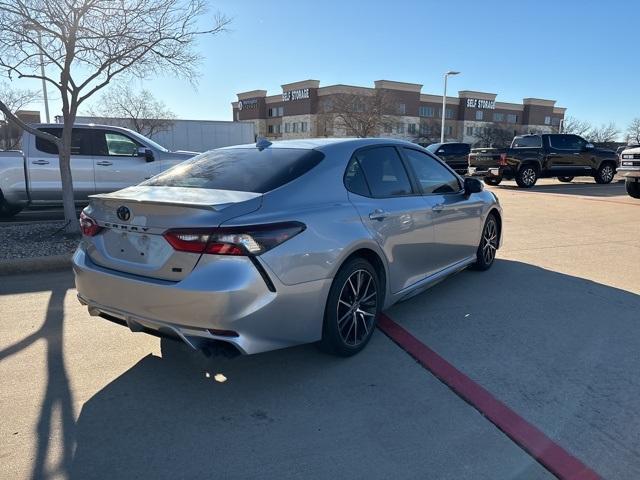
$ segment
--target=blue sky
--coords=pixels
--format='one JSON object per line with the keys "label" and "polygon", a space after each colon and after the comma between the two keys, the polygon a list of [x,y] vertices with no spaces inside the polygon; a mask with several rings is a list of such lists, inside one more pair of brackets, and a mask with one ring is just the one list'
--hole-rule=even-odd
{"label": "blue sky", "polygon": [[638,60],[638,29],[632,24],[640,19],[640,1],[545,1],[354,1],[344,0],[294,1],[222,0],[211,2],[212,11],[219,10],[233,19],[229,32],[199,41],[198,48],[205,57],[197,89],[180,79],[159,78],[134,82],[151,90],[181,118],[231,120],[231,104],[237,92],[266,88],[270,94],[281,93],[280,84],[311,78],[320,80],[322,86],[337,83],[372,86],[374,80],[385,79],[421,83],[425,93],[440,93],[442,89],[442,72],[451,69],[463,72],[450,80],[450,92],[467,89],[498,93],[497,101],[519,102],[524,97],[557,99],[557,105],[567,107],[567,114],[597,124],[613,121],[623,130],[633,117],[640,117],[640,64]]}

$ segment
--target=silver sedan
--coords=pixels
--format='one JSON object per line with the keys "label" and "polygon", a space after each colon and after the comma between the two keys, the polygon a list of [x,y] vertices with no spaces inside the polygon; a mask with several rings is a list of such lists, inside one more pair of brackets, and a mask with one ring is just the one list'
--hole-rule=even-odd
{"label": "silver sedan", "polygon": [[491,266],[501,242],[502,212],[496,197],[473,178],[464,179],[424,149],[412,143],[386,139],[312,139],[237,146],[205,152],[138,185],[112,193],[93,196],[80,217],[83,238],[73,260],[79,301],[88,306],[89,313],[127,326],[132,330],[178,338],[196,350],[224,344],[246,355],[316,341],[326,350],[341,355],[351,355],[363,349],[372,335],[379,312],[470,266],[483,271]]}

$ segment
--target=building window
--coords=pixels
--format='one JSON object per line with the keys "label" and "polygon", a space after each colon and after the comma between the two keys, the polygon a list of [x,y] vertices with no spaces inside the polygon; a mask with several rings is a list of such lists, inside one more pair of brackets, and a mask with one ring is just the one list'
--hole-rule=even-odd
{"label": "building window", "polygon": [[504,122],[504,113],[495,112],[493,115],[493,121],[496,122]]}
{"label": "building window", "polygon": [[389,123],[385,123],[384,128],[384,132],[387,133],[392,133],[392,125]]}
{"label": "building window", "polygon": [[406,111],[406,105],[404,103],[400,103],[399,106],[398,110],[400,115],[405,115]]}
{"label": "building window", "polygon": [[451,126],[446,126],[445,130],[445,134],[448,136],[452,136],[453,134],[453,127]]}
{"label": "building window", "polygon": [[477,110],[475,113],[475,119],[478,120],[483,120],[483,111],[481,110]]}
{"label": "building window", "polygon": [[273,110],[274,109],[270,108],[268,110],[268,116],[271,117],[273,116]]}
{"label": "building window", "polygon": [[467,127],[466,128],[466,132],[467,136],[473,136],[473,127],[469,127],[471,126]]}
{"label": "building window", "polygon": [[552,117],[551,122],[552,125],[555,126],[559,126],[560,124],[561,119],[557,117]]}
{"label": "building window", "polygon": [[290,127],[291,129],[290,125],[292,125],[288,122],[286,123],[285,124],[285,133],[289,133],[290,131]]}
{"label": "building window", "polygon": [[446,119],[453,119],[454,117],[454,110],[452,109],[446,109],[445,114]]}
{"label": "building window", "polygon": [[397,133],[402,134],[406,133],[405,132],[405,124],[401,122],[398,122],[396,128]]}
{"label": "building window", "polygon": [[420,106],[419,111],[419,116],[424,117],[433,117],[434,115],[434,108],[429,106]]}
{"label": "building window", "polygon": [[549,116],[545,116],[544,120],[544,124],[546,125],[550,125],[551,123],[551,117]]}
{"label": "building window", "polygon": [[515,114],[507,114],[507,122],[510,123],[517,123],[518,119],[518,116]]}
{"label": "building window", "polygon": [[425,135],[423,136],[429,135],[432,133],[432,129],[433,130],[431,125],[427,125],[423,124],[420,127],[420,131],[421,135]]}
{"label": "building window", "polygon": [[298,128],[298,122],[293,122],[292,125],[292,131],[293,133],[297,133],[299,131]]}
{"label": "building window", "polygon": [[301,122],[301,131],[303,132],[307,132],[307,127],[308,123],[306,122]]}
{"label": "building window", "polygon": [[273,134],[274,132],[274,125],[268,125],[268,133]]}
{"label": "building window", "polygon": [[408,124],[408,133],[411,134],[416,134],[417,130],[416,124],[415,123],[412,123]]}

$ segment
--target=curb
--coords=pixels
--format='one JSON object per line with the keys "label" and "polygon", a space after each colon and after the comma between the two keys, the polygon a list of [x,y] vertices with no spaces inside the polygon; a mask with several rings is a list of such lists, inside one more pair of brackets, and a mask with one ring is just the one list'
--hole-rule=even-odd
{"label": "curb", "polygon": [[71,253],[64,255],[60,255],[37,257],[12,259],[0,261],[0,276],[7,275],[44,272],[67,269],[71,268]]}

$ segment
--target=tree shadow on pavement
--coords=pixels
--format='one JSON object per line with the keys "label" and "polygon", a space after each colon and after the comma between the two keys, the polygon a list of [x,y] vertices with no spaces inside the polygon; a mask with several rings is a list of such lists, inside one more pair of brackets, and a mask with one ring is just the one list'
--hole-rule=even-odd
{"label": "tree shadow on pavement", "polygon": [[[64,300],[68,290],[73,287],[72,277],[67,274],[61,274],[54,283],[47,306],[45,319],[40,328],[19,342],[0,350],[0,362],[11,356],[19,353],[40,340],[45,341],[47,380],[45,396],[40,408],[40,413],[37,425],[37,438],[36,453],[32,470],[32,478],[37,479],[68,475],[71,467],[75,437],[75,417],[71,393],[63,355],[63,336]],[[53,415],[56,411],[62,420],[60,426],[62,439],[60,462],[55,471],[51,471],[46,464],[52,435]],[[14,282],[2,282],[0,289],[0,296],[5,295],[38,291],[26,277],[19,276]]]}
{"label": "tree shadow on pavement", "polygon": [[592,179],[588,179],[585,177],[579,177],[570,183],[559,183],[540,185],[536,185],[530,189],[525,189],[518,187],[513,181],[513,184],[506,184],[502,183],[498,187],[492,187],[498,191],[503,190],[517,190],[530,193],[546,193],[560,195],[580,196],[591,197],[598,197],[602,198],[607,197],[626,196],[624,180],[613,181],[612,183],[603,185],[598,184]]}

